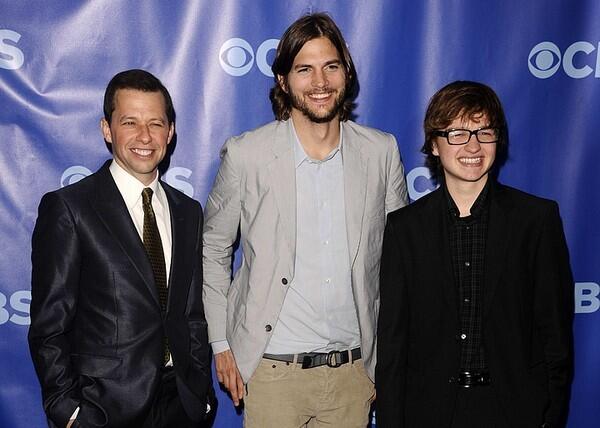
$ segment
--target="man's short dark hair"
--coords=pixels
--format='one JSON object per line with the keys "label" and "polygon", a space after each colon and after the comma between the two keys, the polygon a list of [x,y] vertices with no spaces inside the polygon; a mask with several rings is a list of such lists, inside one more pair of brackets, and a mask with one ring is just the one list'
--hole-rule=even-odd
{"label": "man's short dark hair", "polygon": [[106,89],[104,97],[104,103],[103,107],[105,120],[110,124],[116,101],[115,97],[118,89],[128,89],[137,90],[145,92],[160,92],[163,96],[165,104],[165,111],[169,124],[174,124],[175,120],[175,112],[170,94],[160,80],[150,73],[144,70],[138,69],[131,69],[116,74],[110,81]]}
{"label": "man's short dark hair", "polygon": [[331,17],[324,13],[317,13],[304,16],[293,23],[285,32],[278,45],[275,58],[271,68],[274,75],[275,84],[269,93],[273,111],[277,120],[287,120],[290,116],[292,105],[291,96],[282,89],[278,80],[278,76],[282,76],[285,81],[291,69],[295,58],[304,45],[309,41],[322,37],[329,39],[336,49],[340,57],[346,75],[345,98],[340,114],[340,118],[343,122],[349,118],[355,106],[354,101],[356,97],[358,87],[355,67],[345,41],[339,29]]}
{"label": "man's short dark hair", "polygon": [[427,108],[424,121],[425,142],[420,151],[426,155],[425,164],[429,169],[433,179],[438,182],[443,175],[443,169],[439,157],[432,154],[434,138],[436,138],[433,131],[445,129],[457,118],[470,119],[476,118],[484,114],[489,121],[489,126],[499,128],[500,136],[497,146],[495,167],[501,164],[506,156],[508,145],[508,130],[505,115],[500,101],[496,93],[487,85],[478,82],[468,81],[455,81],[445,86],[433,95]]}

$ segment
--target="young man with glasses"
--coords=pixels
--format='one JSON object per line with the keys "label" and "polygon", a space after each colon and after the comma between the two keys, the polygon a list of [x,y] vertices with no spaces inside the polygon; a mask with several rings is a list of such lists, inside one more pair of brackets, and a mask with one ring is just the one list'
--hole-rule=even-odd
{"label": "young man with glasses", "polygon": [[381,268],[381,304],[379,316],[376,378],[378,427],[564,427],[571,381],[573,285],[566,244],[557,204],[499,184],[491,174],[507,151],[508,137],[506,121],[500,101],[492,89],[480,83],[457,81],[439,90],[430,101],[424,122],[426,163],[440,188],[411,205],[389,214],[385,232]]}

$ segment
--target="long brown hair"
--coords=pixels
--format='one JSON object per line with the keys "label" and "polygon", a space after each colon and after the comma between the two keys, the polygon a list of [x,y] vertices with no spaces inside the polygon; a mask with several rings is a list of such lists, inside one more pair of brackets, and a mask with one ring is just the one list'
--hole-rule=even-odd
{"label": "long brown hair", "polygon": [[349,118],[355,106],[354,101],[357,94],[358,85],[355,67],[345,41],[339,29],[331,18],[326,13],[317,13],[304,16],[293,23],[285,32],[279,43],[274,61],[271,68],[274,75],[275,84],[269,93],[273,111],[277,120],[287,120],[290,116],[292,106],[290,96],[281,87],[278,79],[279,75],[285,80],[292,67],[294,59],[305,43],[316,38],[325,37],[330,40],[337,50],[343,64],[346,76],[346,93],[343,107],[340,113],[340,120],[344,121]]}

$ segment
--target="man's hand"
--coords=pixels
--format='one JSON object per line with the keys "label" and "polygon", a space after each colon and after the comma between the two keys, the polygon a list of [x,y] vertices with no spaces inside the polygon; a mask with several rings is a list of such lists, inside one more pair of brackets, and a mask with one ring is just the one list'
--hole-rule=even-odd
{"label": "man's hand", "polygon": [[214,355],[217,378],[220,383],[228,390],[235,406],[238,406],[240,401],[243,397],[244,385],[231,350],[228,350]]}

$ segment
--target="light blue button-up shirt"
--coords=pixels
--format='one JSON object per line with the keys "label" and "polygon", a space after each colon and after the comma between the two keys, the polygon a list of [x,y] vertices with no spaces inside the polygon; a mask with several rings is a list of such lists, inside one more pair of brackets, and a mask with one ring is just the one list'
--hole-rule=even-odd
{"label": "light blue button-up shirt", "polygon": [[344,184],[344,173],[341,149],[342,142],[340,132],[340,144],[325,159],[318,161],[308,157],[296,135],[295,142],[296,194],[297,208],[296,223],[297,227],[295,269],[295,276],[289,286],[279,318],[266,351],[272,354],[286,354],[308,352],[323,352],[348,349],[360,346],[360,333],[352,289],[345,215]]}

